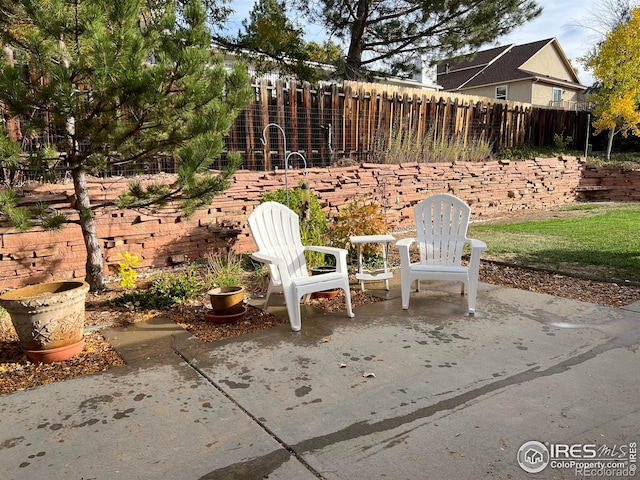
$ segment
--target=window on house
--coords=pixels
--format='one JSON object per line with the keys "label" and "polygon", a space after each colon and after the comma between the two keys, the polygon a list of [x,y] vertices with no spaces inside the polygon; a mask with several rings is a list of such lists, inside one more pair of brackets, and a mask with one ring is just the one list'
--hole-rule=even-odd
{"label": "window on house", "polygon": [[553,106],[559,107],[563,106],[563,90],[559,88],[553,88]]}
{"label": "window on house", "polygon": [[504,86],[500,86],[496,87],[495,94],[495,98],[501,100],[507,100],[507,85],[502,85]]}

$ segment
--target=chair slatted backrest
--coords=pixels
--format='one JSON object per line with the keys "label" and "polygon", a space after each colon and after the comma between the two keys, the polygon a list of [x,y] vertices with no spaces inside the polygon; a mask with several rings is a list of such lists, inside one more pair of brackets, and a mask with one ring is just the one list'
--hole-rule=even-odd
{"label": "chair slatted backrest", "polygon": [[460,266],[464,245],[467,240],[467,231],[471,208],[464,202],[451,194],[436,194],[420,202],[414,209],[417,233],[416,238],[419,244],[420,258],[420,264],[435,265]]}
{"label": "chair slatted backrest", "polygon": [[[259,205],[249,217],[248,221],[250,229],[260,252],[272,256],[284,259],[291,277],[308,276],[303,244],[301,240],[298,215],[287,207],[277,202],[266,202]],[[280,276],[276,268],[270,266],[272,278],[275,284],[281,281]]]}

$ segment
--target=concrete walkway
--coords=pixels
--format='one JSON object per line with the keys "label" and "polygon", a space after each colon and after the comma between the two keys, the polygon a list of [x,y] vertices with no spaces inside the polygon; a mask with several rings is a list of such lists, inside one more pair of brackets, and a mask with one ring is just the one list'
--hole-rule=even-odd
{"label": "concrete walkway", "polygon": [[482,284],[478,296],[478,313],[470,318],[456,285],[437,283],[413,294],[408,312],[401,309],[397,285],[388,294],[389,300],[355,309],[356,318],[305,309],[299,334],[284,326],[206,345],[164,318],[107,331],[106,336],[125,358],[128,366],[0,397],[0,461],[2,479],[287,479],[520,479],[577,479],[574,469],[547,469],[530,475],[517,465],[517,452],[523,443],[532,440],[554,444],[593,444],[610,448],[640,441],[640,303],[619,310],[529,292]]}

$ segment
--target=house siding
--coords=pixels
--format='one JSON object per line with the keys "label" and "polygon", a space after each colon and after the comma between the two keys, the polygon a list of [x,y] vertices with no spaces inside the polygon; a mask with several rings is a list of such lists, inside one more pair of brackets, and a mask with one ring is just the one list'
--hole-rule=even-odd
{"label": "house siding", "polygon": [[520,69],[555,78],[572,82],[576,81],[574,75],[560,57],[558,52],[550,43],[524,63],[522,65]]}
{"label": "house siding", "polygon": [[553,92],[554,88],[563,88],[564,92],[562,97],[566,107],[568,101],[570,105],[578,101],[578,92],[565,88],[539,82],[537,83],[533,83],[532,87],[532,98],[531,103],[535,105],[550,106],[553,99]]}
{"label": "house siding", "polygon": [[509,84],[508,91],[509,100],[522,102],[527,103],[532,103],[532,97],[531,93],[532,87],[532,81],[519,81],[517,82],[513,82]]}
{"label": "house siding", "polygon": [[[545,107],[557,107],[567,109],[575,109],[582,100],[584,87],[580,85],[579,80],[557,41],[553,38],[519,46],[512,45],[505,54],[500,56],[495,50],[489,50],[485,55],[493,54],[493,62],[490,57],[482,64],[474,64],[472,59],[467,62],[472,67],[465,70],[454,70],[450,74],[440,73],[446,90],[456,91],[459,85],[463,86],[459,91],[465,94],[495,98],[495,87],[501,85],[508,85],[507,100]],[[563,90],[562,102],[554,102],[554,86]]]}
{"label": "house siding", "polygon": [[560,87],[556,85],[528,80],[523,81],[510,82],[476,88],[466,89],[461,92],[464,94],[491,98],[495,98],[495,88],[499,85],[508,85],[508,100],[546,107],[550,106],[553,99],[553,92],[554,88],[561,88],[564,90],[563,99],[565,107],[573,105],[579,101],[579,93],[566,87]]}
{"label": "house siding", "polygon": [[464,94],[491,98],[495,99],[495,90],[497,86],[503,85],[507,85],[507,101],[515,101],[525,103],[531,103],[531,81],[519,81],[517,82],[509,82],[476,88],[472,88],[463,90]]}
{"label": "house siding", "polygon": [[[465,89],[460,92],[466,95],[478,96],[482,97],[486,97],[495,99],[495,89],[497,85],[492,86],[486,86],[478,88]],[[507,93],[509,99],[510,94],[509,89]]]}

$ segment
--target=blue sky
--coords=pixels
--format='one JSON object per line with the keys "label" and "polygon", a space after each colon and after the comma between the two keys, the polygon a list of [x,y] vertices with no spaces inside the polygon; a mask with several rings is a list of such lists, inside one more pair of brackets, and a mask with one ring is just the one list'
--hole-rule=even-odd
{"label": "blue sky", "polygon": [[[574,66],[578,68],[578,75],[582,84],[588,86],[593,83],[593,77],[578,63],[577,58],[583,55],[596,43],[597,37],[592,30],[579,26],[581,24],[590,24],[590,18],[594,13],[598,3],[603,3],[596,0],[582,0],[578,3],[574,0],[537,0],[539,5],[543,6],[543,13],[534,21],[524,25],[507,36],[497,40],[496,45],[501,45],[514,43],[522,44],[553,37],[557,38],[564,52]],[[233,0],[232,5],[236,12],[229,25],[231,31],[235,33],[240,29],[242,19],[247,17],[250,10],[254,4],[254,0]],[[306,28],[306,40],[323,40],[325,33],[322,28],[309,24]],[[495,45],[487,45],[487,49]]]}
{"label": "blue sky", "polygon": [[515,30],[506,37],[499,39],[498,44],[502,45],[511,43],[522,44],[546,38],[555,37],[574,67],[578,67],[578,75],[582,84],[588,86],[593,83],[593,78],[576,59],[588,52],[598,39],[597,34],[592,30],[578,25],[590,25],[594,22],[590,19],[596,11],[598,0],[582,0],[578,3],[574,0],[537,0],[539,5],[543,6],[543,12],[537,19]]}

